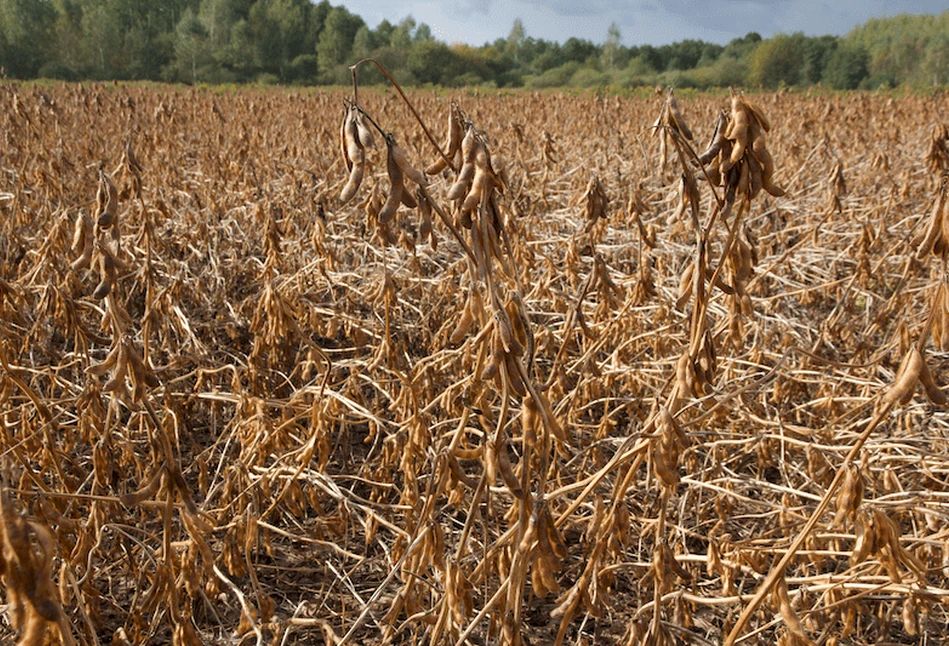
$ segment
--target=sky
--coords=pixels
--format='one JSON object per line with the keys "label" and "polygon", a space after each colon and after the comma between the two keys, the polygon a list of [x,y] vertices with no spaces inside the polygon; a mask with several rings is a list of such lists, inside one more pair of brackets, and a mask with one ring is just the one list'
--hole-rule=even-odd
{"label": "sky", "polygon": [[527,36],[548,41],[564,42],[571,36],[603,44],[610,26],[614,21],[620,30],[622,45],[663,45],[687,39],[723,44],[754,30],[766,39],[778,33],[803,32],[807,36],[842,35],[870,19],[901,14],[940,13],[948,8],[945,0],[573,0],[397,0],[381,3],[376,0],[330,0],[335,7],[341,4],[374,28],[384,19],[396,25],[408,16],[431,27],[434,38],[447,43],[464,43],[479,46],[508,36],[516,19],[521,19]]}

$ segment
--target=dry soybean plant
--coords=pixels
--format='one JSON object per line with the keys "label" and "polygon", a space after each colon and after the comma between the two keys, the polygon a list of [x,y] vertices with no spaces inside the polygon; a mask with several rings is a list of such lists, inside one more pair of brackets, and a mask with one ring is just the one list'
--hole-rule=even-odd
{"label": "dry soybean plant", "polygon": [[820,93],[578,95],[460,91],[453,94],[359,86],[366,60],[355,65],[349,91],[159,88],[130,85],[0,85],[0,210],[0,431],[2,435],[2,587],[8,608],[0,639],[21,644],[512,644],[927,643],[948,627],[946,365],[946,96]]}

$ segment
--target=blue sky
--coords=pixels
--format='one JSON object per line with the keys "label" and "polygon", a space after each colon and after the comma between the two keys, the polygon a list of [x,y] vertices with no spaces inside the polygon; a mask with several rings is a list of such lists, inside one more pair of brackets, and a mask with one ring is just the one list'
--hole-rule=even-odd
{"label": "blue sky", "polygon": [[435,37],[447,43],[462,42],[477,46],[508,36],[516,18],[522,19],[528,37],[561,42],[573,36],[599,43],[604,42],[610,24],[616,22],[624,45],[660,45],[688,39],[724,44],[751,31],[756,31],[766,38],[778,33],[802,32],[810,36],[829,34],[842,35],[868,19],[906,13],[939,13],[949,8],[945,0],[912,0],[896,1],[874,0],[649,0],[469,0],[426,1],[393,0],[384,4],[374,0],[330,0],[335,5],[340,4],[361,17],[374,29],[383,18],[395,24],[408,16],[431,27]]}

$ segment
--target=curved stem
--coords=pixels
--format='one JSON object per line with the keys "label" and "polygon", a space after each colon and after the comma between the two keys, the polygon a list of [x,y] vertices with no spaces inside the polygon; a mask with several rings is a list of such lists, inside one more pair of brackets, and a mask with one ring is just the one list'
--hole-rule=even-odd
{"label": "curved stem", "polygon": [[356,70],[358,63],[349,68],[351,72],[353,89],[353,103],[358,106],[358,86],[357,75]]}
{"label": "curved stem", "polygon": [[782,577],[787,566],[802,546],[830,504],[845,475],[849,466],[855,462],[863,446],[872,433],[887,416],[893,406],[893,402],[885,402],[875,412],[865,429],[860,434],[837,471],[833,480],[828,487],[821,500],[800,532],[760,585],[755,595],[744,608],[724,641],[722,646],[734,646],[751,617],[771,591],[778,580]]}
{"label": "curved stem", "polygon": [[446,161],[451,168],[452,164],[440,147],[414,107],[400,86],[386,69],[376,60],[372,57],[363,59],[350,66],[353,78],[354,94],[354,102],[357,97],[357,85],[356,69],[363,63],[373,63],[386,78],[390,81],[404,101],[422,128],[426,136],[433,146]]}

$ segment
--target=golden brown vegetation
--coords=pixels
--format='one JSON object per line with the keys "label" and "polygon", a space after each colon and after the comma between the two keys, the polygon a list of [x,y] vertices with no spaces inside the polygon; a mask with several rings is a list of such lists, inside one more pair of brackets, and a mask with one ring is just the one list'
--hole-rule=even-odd
{"label": "golden brown vegetation", "polygon": [[706,644],[735,643],[836,644],[907,643],[949,628],[949,427],[945,413],[949,335],[946,98],[774,94],[637,99],[524,94],[444,98],[419,91],[409,97],[425,125],[447,124],[447,132],[426,134],[400,97],[389,90],[329,93],[92,86],[39,87],[6,84],[0,90],[0,315],[1,571],[9,619],[0,637],[20,643],[139,644]]}

